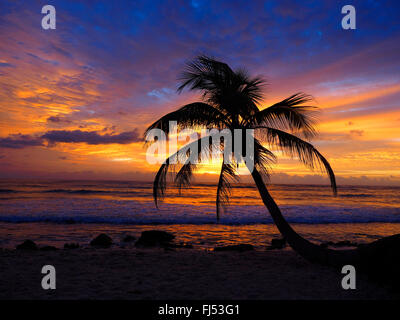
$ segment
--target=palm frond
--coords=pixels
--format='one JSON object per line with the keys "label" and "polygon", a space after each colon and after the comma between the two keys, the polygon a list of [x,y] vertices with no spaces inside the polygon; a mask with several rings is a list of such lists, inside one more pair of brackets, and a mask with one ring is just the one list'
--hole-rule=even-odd
{"label": "palm frond", "polygon": [[226,127],[225,115],[215,108],[208,104],[201,102],[194,102],[186,105],[177,110],[167,114],[156,121],[147,128],[145,132],[145,137],[153,129],[160,129],[164,131],[168,136],[169,132],[169,121],[176,121],[177,123],[178,129],[190,128],[195,129],[201,127],[206,127],[219,128]]}
{"label": "palm frond", "polygon": [[312,97],[303,93],[297,93],[271,106],[258,112],[254,117],[253,122],[254,125],[258,125],[283,129],[284,130],[289,130],[294,133],[299,133],[303,134],[305,138],[309,139],[315,136],[316,132],[314,127],[316,122],[315,112],[319,108],[312,106],[307,106],[302,104],[311,101]]}
{"label": "palm frond", "polygon": [[263,89],[266,83],[265,79],[259,76],[255,77],[250,77],[245,69],[240,69],[235,72],[237,79],[237,81],[240,85],[240,92],[245,96],[249,97],[250,100],[256,104],[260,102],[264,98]]}
{"label": "palm frond", "polygon": [[[155,177],[153,184],[153,197],[156,205],[158,208],[158,201],[163,199],[167,184],[167,176],[168,172],[175,173],[174,181],[180,192],[182,187],[190,186],[192,180],[193,172],[197,165],[198,164],[191,160],[196,157],[198,163],[202,162],[207,154],[206,151],[215,148],[221,148],[221,142],[211,139],[212,135],[209,136],[203,137],[184,146],[175,153],[168,157],[165,162],[161,166]],[[193,155],[188,154],[194,149],[197,149],[197,154]]]}
{"label": "palm frond", "polygon": [[265,82],[261,77],[257,77],[251,78],[244,69],[233,71],[227,64],[206,56],[199,56],[192,62],[188,63],[185,70],[180,78],[181,84],[178,89],[178,93],[187,87],[191,90],[197,90],[202,91],[204,100],[228,116],[233,118],[240,115],[243,119],[248,119],[259,111],[257,104],[262,100],[263,96],[262,88]]}
{"label": "palm frond", "polygon": [[264,147],[260,141],[256,138],[254,138],[254,165],[257,170],[261,175],[264,181],[265,182],[269,181],[270,176],[270,172],[272,168],[272,164],[274,164],[277,160],[275,155],[271,151]]}
{"label": "palm frond", "polygon": [[196,168],[196,164],[191,162],[189,159],[185,164],[183,164],[179,171],[177,173],[175,177],[174,182],[177,186],[178,188],[179,194],[181,194],[181,190],[182,188],[190,186],[192,181],[193,176],[193,172],[194,172]]}
{"label": "palm frond", "polygon": [[153,184],[153,198],[156,206],[158,209],[158,202],[164,198],[167,183],[167,179],[166,179],[169,167],[169,157],[165,162],[165,163],[161,165],[154,179]]}
{"label": "palm frond", "polygon": [[235,165],[232,163],[226,163],[225,164],[223,160],[217,188],[216,204],[216,208],[217,220],[221,219],[220,218],[220,214],[221,208],[225,208],[229,201],[230,192],[231,188],[231,182],[238,181],[237,173],[235,169]]}
{"label": "palm frond", "polygon": [[329,177],[332,189],[335,195],[337,194],[337,189],[335,175],[329,163],[315,147],[308,142],[303,140],[296,136],[281,130],[263,126],[255,127],[256,130],[261,130],[261,137],[270,144],[276,146],[285,154],[293,158],[296,157],[308,167],[313,170],[313,169],[317,168],[327,173]]}
{"label": "palm frond", "polygon": [[187,63],[185,69],[179,78],[181,82],[180,86],[178,88],[178,92],[181,92],[186,86],[191,90],[211,90],[216,89],[217,86],[226,82],[228,77],[232,76],[233,72],[231,68],[225,63],[218,61],[211,57],[204,55],[200,55],[192,61]]}

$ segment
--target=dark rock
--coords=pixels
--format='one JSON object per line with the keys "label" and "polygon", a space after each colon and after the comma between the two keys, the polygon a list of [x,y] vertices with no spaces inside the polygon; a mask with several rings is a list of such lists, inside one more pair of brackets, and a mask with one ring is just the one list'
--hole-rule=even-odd
{"label": "dark rock", "polygon": [[333,245],[338,247],[345,246],[350,246],[351,244],[352,243],[348,240],[345,240],[337,242]]}
{"label": "dark rock", "polygon": [[75,249],[79,248],[79,244],[77,243],[65,243],[64,245],[64,249]]}
{"label": "dark rock", "polygon": [[324,248],[333,247],[357,247],[360,245],[352,242],[348,240],[341,240],[343,241],[334,242],[330,241],[321,243],[320,246],[320,247]]}
{"label": "dark rock", "polygon": [[16,249],[19,250],[37,250],[38,248],[36,244],[31,240],[27,239],[29,240],[25,240],[22,244],[16,246]]}
{"label": "dark rock", "polygon": [[106,247],[110,247],[112,244],[112,239],[107,235],[103,233],[103,234],[98,235],[95,239],[93,239],[90,243],[91,246]]}
{"label": "dark rock", "polygon": [[43,246],[45,247],[41,247],[40,250],[43,251],[53,251],[58,250],[56,247],[52,246]]}
{"label": "dark rock", "polygon": [[236,251],[240,252],[249,251],[254,249],[253,245],[249,244],[240,244],[236,245],[231,245],[219,247],[215,247],[214,250],[215,251]]}
{"label": "dark rock", "polygon": [[342,240],[344,241],[340,241],[333,244],[333,246],[338,247],[356,247],[359,245],[356,243],[354,243],[348,240]]}
{"label": "dark rock", "polygon": [[320,244],[320,247],[324,248],[328,248],[329,246],[333,246],[334,244],[334,242],[330,241],[326,242],[324,242]]}
{"label": "dark rock", "polygon": [[140,237],[136,243],[135,242],[135,246],[142,247],[167,246],[171,240],[172,241],[176,237],[172,234],[164,231],[155,230],[151,230],[149,231],[143,231]]}
{"label": "dark rock", "polygon": [[400,267],[400,233],[392,236],[386,237],[365,245],[359,246],[357,250],[359,253],[361,258],[360,265],[360,270],[367,273],[370,278],[386,285],[396,293],[400,293],[400,275],[399,271]]}
{"label": "dark rock", "polygon": [[285,247],[286,245],[286,241],[283,237],[282,239],[280,238],[275,238],[271,240],[271,247],[272,247],[276,249],[281,249]]}
{"label": "dark rock", "polygon": [[130,235],[126,235],[123,239],[123,242],[132,242],[136,240],[136,239],[135,237]]}

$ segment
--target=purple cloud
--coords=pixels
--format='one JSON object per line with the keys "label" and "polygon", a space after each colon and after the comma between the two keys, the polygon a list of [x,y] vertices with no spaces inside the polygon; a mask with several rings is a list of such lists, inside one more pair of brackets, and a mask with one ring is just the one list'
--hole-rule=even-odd
{"label": "purple cloud", "polygon": [[72,121],[64,117],[60,116],[51,116],[47,118],[47,122],[52,123],[58,123],[56,124],[63,123],[71,123]]}
{"label": "purple cloud", "polygon": [[118,134],[105,134],[101,135],[98,131],[88,131],[74,130],[70,131],[66,130],[55,130],[49,131],[41,137],[46,140],[51,144],[60,142],[69,143],[85,143],[93,145],[104,144],[110,144],[114,143],[121,144],[126,144],[143,141],[136,128],[135,130],[123,132]]}
{"label": "purple cloud", "polygon": [[43,146],[45,140],[51,145],[59,142],[68,143],[85,143],[93,145],[106,144],[110,144],[114,143],[119,144],[128,144],[136,142],[141,142],[142,140],[141,136],[136,128],[131,131],[122,132],[118,134],[113,133],[101,134],[97,131],[65,130],[53,130],[47,132],[41,136],[35,136],[19,134],[13,134],[3,138],[0,138],[0,148],[22,149],[26,147]]}
{"label": "purple cloud", "polygon": [[43,142],[41,138],[28,135],[18,134],[12,134],[7,137],[3,138],[0,138],[0,148],[6,148],[19,149],[27,147],[38,146],[44,145],[43,144]]}

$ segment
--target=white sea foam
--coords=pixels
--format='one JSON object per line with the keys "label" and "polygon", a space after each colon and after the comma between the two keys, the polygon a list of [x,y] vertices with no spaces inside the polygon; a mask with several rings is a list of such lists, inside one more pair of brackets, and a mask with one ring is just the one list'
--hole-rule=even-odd
{"label": "white sea foam", "polygon": [[[4,201],[1,207],[0,222],[45,222],[68,223],[99,223],[122,224],[204,224],[217,223],[214,205],[171,204],[167,203],[161,205],[158,210],[152,202],[140,202],[129,200],[115,200],[68,198],[40,200],[36,199],[29,199],[9,202],[6,207]],[[320,224],[333,223],[357,223],[380,222],[400,222],[400,208],[394,207],[318,206],[306,205],[283,205],[280,209],[289,222],[294,223]],[[221,214],[220,224],[270,224],[272,220],[265,207],[257,205],[249,206],[234,205],[228,207],[226,212]]]}

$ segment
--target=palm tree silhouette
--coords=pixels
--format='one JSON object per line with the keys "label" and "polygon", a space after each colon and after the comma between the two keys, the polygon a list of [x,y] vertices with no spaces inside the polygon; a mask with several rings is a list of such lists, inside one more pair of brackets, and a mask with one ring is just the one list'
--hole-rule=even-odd
{"label": "palm tree silhouette", "polygon": [[[176,121],[178,129],[206,127],[220,129],[254,129],[254,168],[251,175],[258,189],[263,202],[271,215],[275,224],[290,246],[301,255],[311,261],[332,265],[355,264],[359,258],[359,250],[333,250],[321,247],[308,241],[295,232],[285,219],[276,203],[268,191],[265,182],[270,172],[270,165],[277,159],[273,152],[267,149],[263,143],[267,143],[290,157],[297,158],[311,169],[319,168],[328,174],[334,195],[337,191],[334,173],[329,163],[309,141],[316,134],[314,112],[316,108],[304,104],[311,100],[310,96],[303,93],[297,93],[261,111],[258,106],[263,97],[262,88],[265,82],[261,77],[250,77],[244,69],[234,71],[227,64],[203,55],[188,63],[180,78],[179,93],[185,88],[201,91],[203,101],[191,103],[162,117],[147,128],[145,135],[153,129],[161,129],[168,135],[169,121]],[[175,177],[175,182],[179,188],[190,185],[192,176],[197,164],[187,161],[181,165],[173,163],[172,159],[191,152],[191,147],[196,144],[200,161],[204,148],[218,147],[223,148],[223,143],[215,144],[210,137],[203,137],[185,146],[181,150],[167,158],[157,173],[153,185],[153,196],[156,204],[164,196],[167,180],[167,174],[172,167]],[[237,179],[237,162],[222,163],[216,195],[217,219],[220,215],[221,208],[228,203],[231,183]]]}

